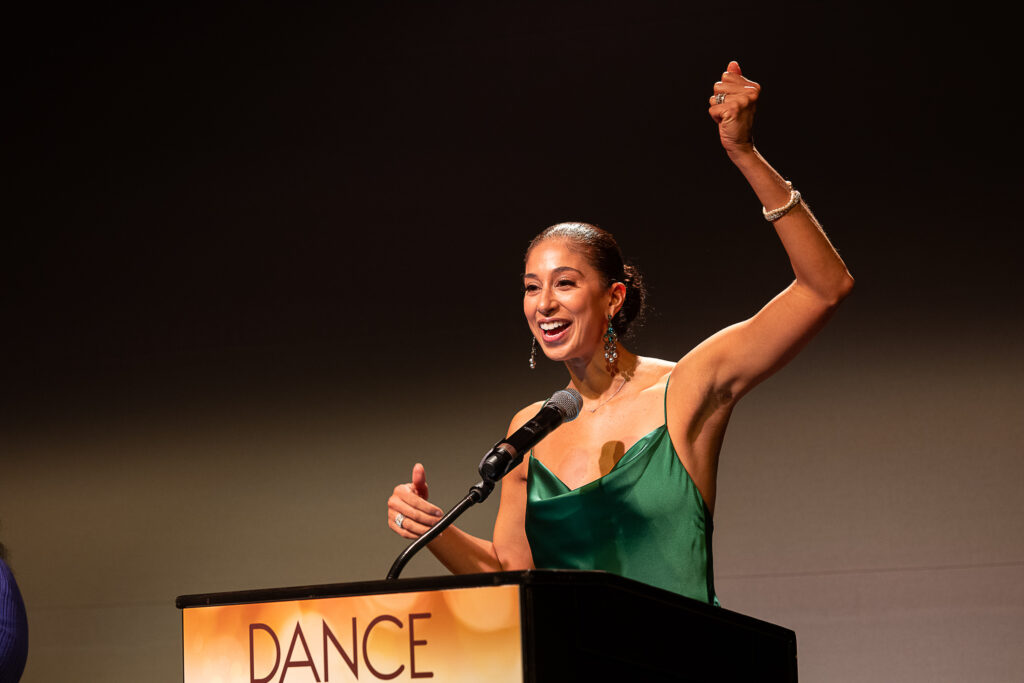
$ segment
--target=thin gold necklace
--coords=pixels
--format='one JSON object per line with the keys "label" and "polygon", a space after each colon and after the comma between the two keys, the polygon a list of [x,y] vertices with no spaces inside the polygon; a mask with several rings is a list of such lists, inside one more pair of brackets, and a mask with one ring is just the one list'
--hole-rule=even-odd
{"label": "thin gold necklace", "polygon": [[606,404],[614,398],[621,390],[625,384],[628,380],[624,374],[623,379],[619,386],[611,396],[606,399],[594,408],[588,408],[589,412],[594,413],[601,407]]}

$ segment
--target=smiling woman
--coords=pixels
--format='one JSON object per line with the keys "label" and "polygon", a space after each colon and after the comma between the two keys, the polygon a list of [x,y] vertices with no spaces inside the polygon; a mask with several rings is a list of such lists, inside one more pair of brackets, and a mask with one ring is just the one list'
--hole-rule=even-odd
{"label": "smiling woman", "polygon": [[534,339],[541,339],[545,344],[545,354],[556,360],[554,347],[563,342],[574,320],[564,317],[546,316],[544,312],[557,313],[554,299],[544,293],[556,292],[560,299],[579,298],[585,290],[603,291],[609,289],[620,290],[621,302],[616,311],[606,312],[607,322],[602,321],[603,341],[609,348],[609,371],[613,376],[617,371],[615,364],[610,363],[616,338],[627,334],[632,324],[641,319],[646,299],[646,293],[641,276],[635,266],[625,264],[620,249],[611,234],[593,225],[575,222],[552,225],[533,239],[527,252],[524,280],[524,312],[534,332]]}
{"label": "smiling woman", "polygon": [[[636,356],[620,340],[643,312],[645,294],[638,272],[626,265],[612,234],[587,223],[561,223],[544,230],[531,243],[525,259],[523,311],[537,346],[550,359],[565,364],[570,384],[584,398],[581,416],[550,434],[503,482],[499,510],[491,542],[450,527],[427,546],[454,573],[540,568],[593,569],[609,571],[716,605],[712,566],[712,534],[719,455],[730,416],[739,398],[794,357],[824,324],[854,284],[846,268],[798,192],[769,165],[750,142],[753,116],[761,86],[743,77],[737,62],[731,62],[709,97],[709,113],[717,125],[722,147],[764,205],[764,218],[774,226],[793,267],[795,280],[752,317],[718,332],[675,362]],[[405,538],[418,538],[440,518],[441,510],[428,502],[424,469],[417,463],[410,482],[396,486],[388,502],[388,527]],[[539,411],[540,403],[525,407],[511,420],[510,434]]]}

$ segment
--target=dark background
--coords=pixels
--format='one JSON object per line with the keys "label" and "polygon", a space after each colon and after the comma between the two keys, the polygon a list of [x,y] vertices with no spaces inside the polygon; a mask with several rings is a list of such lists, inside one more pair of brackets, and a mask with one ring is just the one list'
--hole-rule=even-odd
{"label": "dark background", "polygon": [[[84,681],[145,678],[177,679],[176,594],[379,578],[403,545],[383,527],[384,500],[417,459],[428,464],[435,502],[455,501],[473,479],[476,460],[519,408],[564,384],[564,371],[548,362],[530,374],[518,278],[524,246],[543,227],[562,220],[586,220],[608,228],[647,276],[655,309],[631,347],[642,354],[675,359],[711,333],[752,314],[793,277],[757,200],[720,149],[706,99],[731,58],[764,87],[754,137],[761,152],[806,196],[858,282],[838,316],[792,366],[743,401],[725,443],[716,526],[716,568],[725,605],[797,629],[807,680],[1002,680],[1019,666],[994,634],[1019,632],[1024,614],[1004,607],[1019,593],[1024,517],[1011,502],[1022,483],[1019,100],[1007,18],[978,5],[935,3],[913,9],[880,3],[393,3],[295,8],[241,3],[200,10],[93,7],[68,11],[22,10],[7,21],[5,180],[0,397],[0,533],[27,599],[34,640],[26,681],[56,680],[73,663]],[[494,504],[465,525],[486,536]],[[976,642],[945,625],[976,619]],[[406,573],[442,572],[425,553]]]}
{"label": "dark background", "polygon": [[941,327],[950,320],[996,323],[1005,316],[1020,239],[1006,199],[1020,189],[1010,146],[1019,137],[1006,81],[990,25],[975,29],[960,8],[938,2],[915,13],[859,3],[830,8],[815,3],[691,8],[679,3],[571,3],[515,5],[428,2],[312,10],[237,6],[197,12],[102,8],[11,24],[18,40],[7,141],[13,218],[5,232],[3,299],[6,415],[112,409],[317,389],[332,392],[342,380],[375,392],[398,381],[406,391],[452,375],[454,367],[493,369],[525,354],[528,334],[516,315],[520,256],[527,239],[551,222],[589,220],[612,230],[651,279],[658,326],[643,342],[676,357],[708,333],[754,311],[788,271],[765,226],[756,222],[758,204],[721,152],[703,99],[730,58],[765,87],[755,139],[763,152],[816,206],[859,282],[856,308],[875,321],[919,310]]}

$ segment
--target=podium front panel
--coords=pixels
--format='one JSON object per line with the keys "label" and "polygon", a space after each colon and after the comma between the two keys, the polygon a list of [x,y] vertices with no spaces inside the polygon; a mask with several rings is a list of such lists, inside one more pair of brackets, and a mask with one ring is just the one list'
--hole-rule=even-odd
{"label": "podium front panel", "polygon": [[366,680],[410,681],[425,678],[457,682],[523,682],[520,587],[514,584],[474,587],[189,607],[182,612],[184,672],[184,683],[258,683]]}

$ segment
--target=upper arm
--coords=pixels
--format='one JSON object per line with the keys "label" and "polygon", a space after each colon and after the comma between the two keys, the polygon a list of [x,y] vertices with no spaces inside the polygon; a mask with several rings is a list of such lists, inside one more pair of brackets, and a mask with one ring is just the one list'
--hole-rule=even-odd
{"label": "upper arm", "polygon": [[789,362],[825,324],[840,301],[827,301],[808,288],[795,281],[749,319],[721,330],[697,347],[692,353],[707,365],[713,390],[718,395],[734,401]]}
{"label": "upper arm", "polygon": [[[493,544],[496,556],[503,570],[533,569],[533,560],[525,530],[525,516],[527,497],[527,476],[530,458],[526,456],[520,464],[502,479],[499,507],[493,535]],[[509,427],[508,434],[512,433],[532,418],[543,404],[537,403],[522,410],[514,417]]]}

